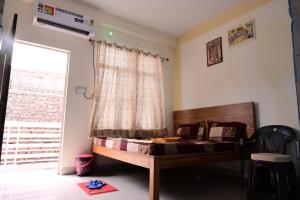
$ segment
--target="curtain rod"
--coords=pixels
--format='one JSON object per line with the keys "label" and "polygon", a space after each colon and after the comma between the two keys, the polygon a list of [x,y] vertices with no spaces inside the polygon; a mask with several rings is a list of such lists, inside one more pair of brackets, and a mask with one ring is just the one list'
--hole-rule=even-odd
{"label": "curtain rod", "polygon": [[100,40],[98,41],[90,39],[89,38],[89,43],[90,41],[91,45],[95,45],[95,43],[101,43],[105,42],[103,43],[110,45],[115,45],[116,47],[121,49],[124,48],[127,50],[132,51],[137,51],[142,53],[146,55],[150,55],[154,57],[160,56],[159,57],[161,58],[162,62],[165,61],[169,61],[169,58],[162,57],[157,54],[155,55],[149,52],[145,52],[142,50],[134,48],[128,48],[128,47],[124,45],[124,46],[117,45],[116,43],[109,43],[105,41]]}

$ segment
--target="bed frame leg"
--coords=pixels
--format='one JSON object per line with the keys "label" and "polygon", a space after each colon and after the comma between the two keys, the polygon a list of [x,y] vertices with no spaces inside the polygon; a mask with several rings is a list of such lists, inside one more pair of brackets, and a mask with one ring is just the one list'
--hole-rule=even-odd
{"label": "bed frame leg", "polygon": [[242,160],[240,162],[240,182],[241,180],[240,185],[241,189],[244,189],[245,179],[245,162],[246,161]]}
{"label": "bed frame leg", "polygon": [[245,142],[243,138],[240,138],[240,188],[243,189],[244,189],[245,177],[245,161],[246,151]]}
{"label": "bed frame leg", "polygon": [[151,159],[150,167],[149,180],[149,200],[159,200],[160,181],[160,174],[159,159],[153,156]]}

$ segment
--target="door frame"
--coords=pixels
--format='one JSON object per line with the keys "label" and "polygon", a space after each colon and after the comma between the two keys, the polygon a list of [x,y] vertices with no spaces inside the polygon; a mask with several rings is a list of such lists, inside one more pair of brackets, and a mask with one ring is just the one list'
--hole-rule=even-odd
{"label": "door frame", "polygon": [[300,125],[300,1],[298,0],[289,0],[289,10],[292,21],[291,28],[292,35],[293,49],[294,71],[295,69],[295,81],[297,98],[298,110],[298,121]]}
{"label": "door frame", "polygon": [[[70,51],[54,47],[36,43],[31,42],[23,40],[15,39],[14,42],[15,43],[23,44],[32,46],[40,48],[48,49],[50,50],[62,52],[66,54],[67,54],[67,64],[65,74],[64,90],[63,109],[63,114],[61,120],[61,133],[59,150],[58,165],[57,167],[58,171],[59,171],[61,163],[62,145],[64,133],[65,117],[66,106],[67,98],[68,79],[69,74],[70,58]],[[1,143],[2,145],[2,142]],[[2,147],[1,148],[2,150]]]}
{"label": "door frame", "polygon": [[1,161],[2,147],[3,138],[4,130],[6,113],[8,94],[9,86],[11,70],[12,56],[16,31],[17,26],[18,16],[17,14],[14,14],[13,20],[11,28],[9,37],[5,37],[1,49],[1,61],[3,65],[3,74],[1,82],[0,111],[0,159]]}

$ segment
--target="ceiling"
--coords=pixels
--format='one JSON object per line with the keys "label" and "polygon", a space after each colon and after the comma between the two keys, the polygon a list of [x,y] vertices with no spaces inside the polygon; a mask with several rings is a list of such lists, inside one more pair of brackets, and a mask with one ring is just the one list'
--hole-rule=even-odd
{"label": "ceiling", "polygon": [[93,7],[94,7],[106,13],[112,14],[136,23],[159,31],[174,36],[179,36],[187,32],[196,26],[207,21],[213,17],[218,15],[230,9],[239,4],[250,0],[73,0]]}
{"label": "ceiling", "polygon": [[[161,32],[173,36],[177,37],[191,30],[195,27],[228,10],[244,2],[249,2],[252,0],[69,0],[71,1],[78,2],[95,8],[103,12],[114,15],[135,23]],[[32,3],[34,0],[20,0],[27,3]]]}

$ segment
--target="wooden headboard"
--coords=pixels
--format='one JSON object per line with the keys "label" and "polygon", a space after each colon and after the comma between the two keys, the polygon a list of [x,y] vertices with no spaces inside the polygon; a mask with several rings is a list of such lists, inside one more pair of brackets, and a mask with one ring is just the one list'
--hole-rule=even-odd
{"label": "wooden headboard", "polygon": [[247,125],[247,137],[250,138],[255,131],[256,126],[255,125],[254,102],[248,102],[244,103],[226,105],[209,107],[192,109],[188,110],[176,111],[173,112],[174,128],[174,132],[180,124],[184,124],[195,123],[201,121],[208,120],[224,122],[241,122]]}

